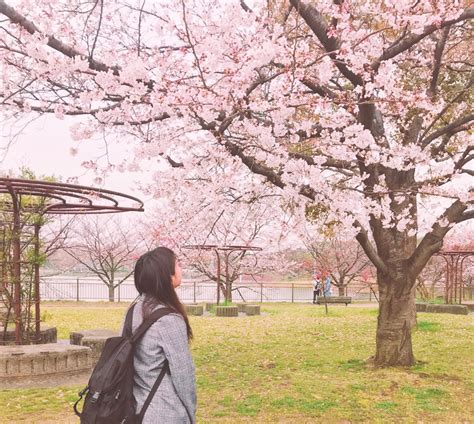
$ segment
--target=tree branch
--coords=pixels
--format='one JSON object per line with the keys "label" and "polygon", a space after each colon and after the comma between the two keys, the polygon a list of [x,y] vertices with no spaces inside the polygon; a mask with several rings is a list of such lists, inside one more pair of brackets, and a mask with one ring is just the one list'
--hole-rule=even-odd
{"label": "tree branch", "polygon": [[360,244],[367,256],[380,272],[387,275],[390,273],[388,267],[383,260],[378,254],[369,239],[367,232],[357,220],[354,224],[355,228],[359,228],[359,232],[356,236],[356,239]]}
{"label": "tree branch", "polygon": [[457,221],[457,223],[459,223],[467,220],[474,219],[474,210],[470,210],[463,213]]}
{"label": "tree branch", "polygon": [[327,97],[331,99],[332,99],[336,98],[336,94],[329,89],[328,87],[320,85],[311,80],[307,78],[303,78],[305,79],[300,80],[300,82],[310,89],[310,90],[319,95],[323,97]]}
{"label": "tree branch", "polygon": [[429,90],[430,94],[433,95],[437,92],[437,85],[441,64],[443,54],[450,28],[450,25],[444,28],[441,36],[436,45],[434,56],[434,60],[432,77]]}
{"label": "tree branch", "polygon": [[[466,86],[460,91],[457,94],[453,99],[447,102],[443,108],[431,122],[426,128],[420,138],[422,141],[424,138],[435,124],[439,120],[444,116],[451,106],[457,102],[462,98],[465,93],[469,92],[470,87],[474,84],[474,75],[469,80]],[[424,149],[429,143],[427,144],[421,144]]]}
{"label": "tree branch", "polygon": [[334,64],[345,77],[355,86],[364,84],[361,77],[350,70],[347,65],[336,57],[336,52],[339,48],[339,41],[332,37],[328,37],[328,25],[322,15],[311,5],[299,0],[290,0],[290,2],[302,17],[319,40],[327,52],[330,53],[329,57],[331,58]]}
{"label": "tree branch", "polygon": [[460,169],[471,161],[474,160],[474,155],[469,153],[474,150],[474,145],[471,145],[466,148],[461,157],[455,164],[455,169]]}
{"label": "tree branch", "polygon": [[[454,224],[470,218],[471,212],[467,213],[468,218],[463,218],[467,206],[459,200],[457,200],[452,204],[451,204],[439,218],[436,223],[432,226],[432,230],[425,235],[407,262],[411,265],[411,271],[412,275],[417,276],[422,270],[432,255],[441,249],[444,237],[448,231],[452,228],[452,224]],[[439,224],[443,222],[443,227]]]}
{"label": "tree branch", "polygon": [[[341,169],[349,171],[353,171],[356,170],[356,165],[354,162],[334,159],[332,158],[327,158],[321,166],[333,168]],[[289,153],[290,158],[299,159],[303,160],[309,165],[317,165],[314,161],[313,157],[299,153],[293,153]]]}
{"label": "tree branch", "polygon": [[[48,39],[47,45],[68,57],[73,58],[78,56],[88,60],[90,69],[102,72],[106,72],[112,70],[115,75],[118,75],[118,67],[110,67],[83,54],[74,48],[65,44],[53,36],[49,36]],[[19,25],[32,35],[40,31],[33,22],[30,21],[11,7],[6,4],[4,0],[0,0],[0,14],[2,14],[9,18],[12,23]]]}
{"label": "tree branch", "polygon": [[253,12],[251,8],[246,4],[244,0],[240,0],[240,4],[244,11],[252,13]]}
{"label": "tree branch", "polygon": [[[465,116],[458,119],[443,127],[432,133],[420,141],[423,148],[436,139],[444,135],[452,132],[456,132],[456,129],[464,125],[469,123],[474,120],[474,113],[469,115]],[[470,128],[468,126],[466,129]]]}
{"label": "tree branch", "polygon": [[399,40],[390,46],[371,66],[376,72],[382,62],[389,59],[390,59],[409,49],[423,39],[437,30],[455,24],[455,23],[474,18],[474,8],[467,8],[458,18],[446,21],[440,24],[435,24],[427,26],[421,34],[411,34],[406,38]]}

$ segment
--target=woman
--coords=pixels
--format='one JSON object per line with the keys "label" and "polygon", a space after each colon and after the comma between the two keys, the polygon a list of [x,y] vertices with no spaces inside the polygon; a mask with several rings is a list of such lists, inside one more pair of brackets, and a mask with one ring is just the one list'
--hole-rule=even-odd
{"label": "woman", "polygon": [[170,374],[166,373],[143,418],[143,424],[174,424],[195,423],[196,400],[195,371],[189,348],[189,342],[192,338],[192,331],[184,308],[174,289],[181,284],[181,268],[173,251],[164,247],[159,247],[141,256],[135,265],[134,278],[136,288],[140,296],[134,308],[132,325],[133,331],[157,308],[167,307],[176,312],[165,316],[153,324],[137,344],[135,350],[134,362],[135,372],[133,393],[137,402],[137,412],[138,414],[167,359],[169,363]]}

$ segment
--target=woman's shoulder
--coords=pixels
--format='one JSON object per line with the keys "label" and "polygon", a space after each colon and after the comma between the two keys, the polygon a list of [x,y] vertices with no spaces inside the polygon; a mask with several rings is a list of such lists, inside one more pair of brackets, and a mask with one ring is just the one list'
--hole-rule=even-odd
{"label": "woman's shoulder", "polygon": [[161,318],[159,321],[166,324],[178,324],[185,323],[183,316],[180,314],[175,312],[171,312]]}
{"label": "woman's shoulder", "polygon": [[158,320],[150,327],[151,333],[160,338],[164,337],[167,338],[173,335],[173,338],[178,337],[182,334],[186,334],[186,324],[184,318],[180,314],[172,312],[164,316]]}

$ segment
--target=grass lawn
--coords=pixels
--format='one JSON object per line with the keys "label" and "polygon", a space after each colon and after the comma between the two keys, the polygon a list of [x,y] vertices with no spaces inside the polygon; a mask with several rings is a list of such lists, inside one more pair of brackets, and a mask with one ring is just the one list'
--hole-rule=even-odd
{"label": "grass lawn", "polygon": [[[377,311],[373,308],[332,306],[327,317],[322,306],[290,304],[264,304],[261,309],[267,315],[241,318],[191,317],[195,338],[192,348],[197,370],[198,398],[198,423],[347,423],[360,422],[383,423],[467,423],[474,422],[473,335],[473,316],[418,313],[418,328],[413,334],[415,354],[420,363],[411,369],[374,369],[364,363],[373,354]],[[74,387],[10,390],[0,391],[0,422],[57,423],[76,422],[70,408],[80,387]],[[90,328],[119,328],[126,305],[58,303],[44,305],[42,314],[46,324],[58,326],[59,338],[68,338],[69,331]]]}

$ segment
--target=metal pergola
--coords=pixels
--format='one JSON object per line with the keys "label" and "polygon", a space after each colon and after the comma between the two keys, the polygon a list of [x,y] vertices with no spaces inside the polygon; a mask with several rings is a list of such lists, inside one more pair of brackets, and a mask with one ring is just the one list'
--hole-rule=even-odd
{"label": "metal pergola", "polygon": [[[143,212],[143,202],[137,198],[129,195],[114,191],[86,186],[54,182],[0,177],[0,211],[11,214],[11,263],[13,288],[13,308],[15,319],[15,343],[19,345],[22,341],[21,292],[21,232],[25,224],[22,220],[22,214],[34,214],[40,217],[46,214],[54,215],[59,214],[67,214],[71,215],[82,214],[101,214],[125,212]],[[39,263],[34,263],[34,271],[35,337],[39,339],[40,327],[40,314]],[[34,225],[34,235],[33,239],[35,252],[39,254],[39,236],[42,220],[38,220],[29,225]],[[6,274],[2,272],[0,290],[5,289],[8,282],[4,280]]]}
{"label": "metal pergola", "polygon": [[462,303],[463,295],[463,266],[466,259],[474,255],[474,251],[470,250],[452,250],[448,251],[441,251],[435,254],[435,256],[443,257],[446,263],[446,273],[445,296],[445,303]]}

